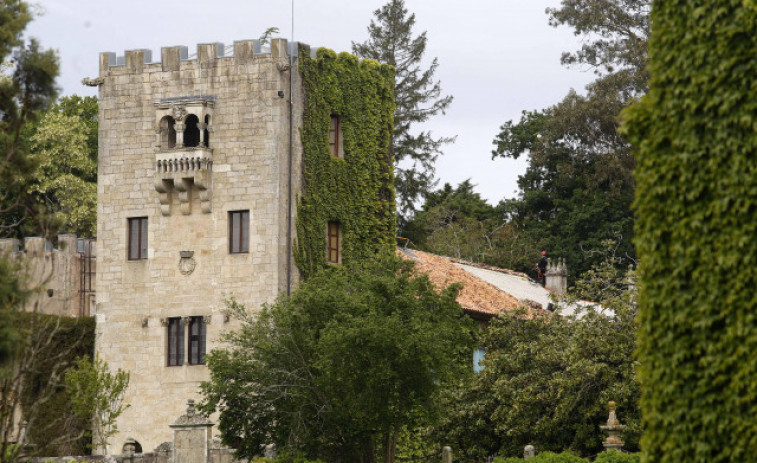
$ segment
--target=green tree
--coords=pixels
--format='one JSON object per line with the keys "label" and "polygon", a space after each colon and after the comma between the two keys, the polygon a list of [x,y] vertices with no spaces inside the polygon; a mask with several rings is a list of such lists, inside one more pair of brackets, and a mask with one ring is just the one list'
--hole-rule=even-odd
{"label": "green tree", "polygon": [[93,447],[102,449],[106,455],[110,454],[108,439],[118,431],[116,420],[130,405],[123,403],[123,398],[129,383],[130,377],[129,372],[119,369],[112,374],[107,363],[96,356],[93,360],[86,356],[79,358],[74,366],[66,372],[64,381],[70,397],[73,410],[79,417],[92,423]]}
{"label": "green tree", "polygon": [[599,255],[586,252],[601,249],[601,241],[612,239],[619,242],[623,254],[633,257],[635,253],[632,242],[633,222],[631,209],[634,187],[633,170],[634,162],[629,143],[616,132],[619,124],[617,116],[634,94],[626,85],[623,76],[612,75],[602,78],[588,87],[588,93],[585,97],[572,92],[560,103],[546,110],[524,113],[517,125],[507,121],[495,141],[497,146],[493,155],[516,158],[526,154],[529,158],[529,168],[518,180],[522,196],[507,203],[512,222],[542,248],[554,255],[566,258],[572,274],[579,275],[601,261]]}
{"label": "green tree", "polygon": [[202,407],[205,412],[220,411],[219,426],[223,440],[228,443],[237,442],[238,457],[250,458],[260,454],[262,445],[274,442],[281,449],[334,462],[373,462],[379,453],[385,463],[393,462],[398,437],[404,427],[419,426],[433,421],[439,409],[438,393],[443,388],[467,373],[472,345],[472,324],[455,300],[459,287],[452,286],[437,293],[425,276],[413,276],[411,263],[394,259],[351,268],[333,267],[310,277],[289,299],[283,298],[253,315],[233,301],[229,309],[242,320],[241,328],[225,336],[230,349],[213,351],[207,357],[212,379],[201,386],[205,399]]}
{"label": "green tree", "polygon": [[409,15],[403,0],[390,0],[387,4],[374,12],[375,18],[368,27],[369,39],[362,43],[352,43],[353,52],[361,57],[373,59],[395,67],[395,100],[394,127],[390,153],[395,163],[395,183],[401,228],[404,219],[409,219],[415,209],[415,203],[434,186],[434,163],[444,144],[454,141],[454,137],[435,137],[428,131],[415,132],[411,129],[440,113],[444,114],[452,101],[452,96],[442,96],[441,83],[433,78],[438,66],[438,61],[435,57],[427,69],[420,67],[426,50],[427,38],[425,31],[415,37],[412,30],[415,23],[415,14]]}
{"label": "green tree", "polygon": [[450,444],[463,461],[481,461],[491,455],[513,456],[520,455],[525,445],[532,444],[542,451],[571,450],[587,456],[600,452],[603,435],[598,426],[607,419],[607,404],[609,400],[617,401],[620,418],[628,427],[624,437],[627,449],[638,449],[639,427],[639,385],[635,376],[636,363],[633,358],[635,329],[634,291],[629,291],[627,277],[617,269],[616,257],[611,257],[597,267],[586,273],[567,302],[574,302],[577,298],[597,301],[597,307],[585,309],[581,316],[527,318],[525,314],[502,316],[492,321],[483,336],[482,345],[486,352],[483,371],[449,395],[450,411],[437,429],[438,440]]}
{"label": "green tree", "polygon": [[632,174],[634,162],[629,143],[618,131],[618,117],[622,109],[646,91],[648,78],[645,69],[647,54],[649,0],[562,0],[560,7],[547,9],[550,24],[556,27],[566,25],[585,38],[580,51],[563,53],[563,64],[590,66],[599,75],[598,79],[587,87],[587,94],[583,96],[572,91],[559,103],[544,110],[524,112],[519,122],[507,121],[494,141],[493,157],[529,157],[527,172],[519,178],[520,198],[508,202],[507,208],[517,229],[553,255],[566,258],[572,275],[577,276],[600,262],[594,252],[603,240],[610,239],[617,241],[623,254],[633,258],[633,216],[630,207],[635,186]]}
{"label": "green tree", "polygon": [[32,17],[27,4],[20,0],[0,0],[0,62],[4,63],[4,72],[0,77],[0,151],[0,231],[5,236],[11,233],[17,234],[26,218],[31,215],[35,217],[35,232],[46,232],[49,227],[49,221],[35,203],[28,191],[29,173],[34,170],[34,160],[29,154],[29,142],[25,135],[27,126],[42,114],[54,100],[56,93],[55,81],[58,71],[58,62],[54,51],[44,51],[34,39],[24,43],[22,32]]}
{"label": "green tree", "polygon": [[94,237],[96,233],[97,159],[97,100],[93,97],[82,98],[74,95],[63,98],[44,114],[34,126],[33,133],[30,138],[32,154],[37,167],[32,175],[31,191],[50,213],[54,216],[62,231],[88,237]]}
{"label": "green tree", "polygon": [[506,221],[506,205],[502,203],[495,207],[490,205],[476,192],[470,180],[466,180],[454,188],[446,183],[443,188],[425,194],[425,201],[422,207],[405,226],[403,237],[409,239],[418,249],[441,255],[449,256],[469,261],[523,271],[529,271],[534,265],[533,259],[538,253],[535,244],[526,241],[524,234],[520,234],[513,224]]}
{"label": "green tree", "polygon": [[752,460],[757,452],[757,435],[752,417],[757,413],[757,301],[752,283],[756,280],[757,228],[753,213],[757,204],[757,133],[754,126],[757,103],[751,83],[757,69],[757,5],[754,1],[726,0],[717,1],[685,0],[670,2],[655,1],[651,19],[649,92],[624,114],[629,138],[636,148],[636,243],[640,259],[639,334],[640,377],[644,386],[642,400],[644,430],[641,461],[662,463],[688,461],[727,462]]}

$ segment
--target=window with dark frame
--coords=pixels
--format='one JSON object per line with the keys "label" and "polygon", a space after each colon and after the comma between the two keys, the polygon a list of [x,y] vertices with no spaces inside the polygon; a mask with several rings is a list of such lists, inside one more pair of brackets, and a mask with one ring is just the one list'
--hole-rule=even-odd
{"label": "window with dark frame", "polygon": [[244,210],[240,211],[229,211],[229,253],[249,253],[249,210]]}
{"label": "window with dark frame", "polygon": [[330,153],[332,157],[343,158],[341,138],[341,119],[338,115],[332,114],[330,120],[329,137],[329,141]]}
{"label": "window with dark frame", "polygon": [[206,325],[203,316],[194,316],[190,318],[189,325],[189,333],[188,344],[189,356],[188,361],[189,365],[200,365],[205,364]]}
{"label": "window with dark frame", "polygon": [[136,260],[147,259],[147,243],[148,221],[147,217],[140,217],[136,218],[128,218],[128,260]]}
{"label": "window with dark frame", "polygon": [[334,221],[330,221],[327,225],[327,259],[328,263],[341,264],[341,223]]}
{"label": "window with dark frame", "polygon": [[184,353],[184,325],[180,317],[168,318],[168,327],[167,366],[179,366],[183,365]]}

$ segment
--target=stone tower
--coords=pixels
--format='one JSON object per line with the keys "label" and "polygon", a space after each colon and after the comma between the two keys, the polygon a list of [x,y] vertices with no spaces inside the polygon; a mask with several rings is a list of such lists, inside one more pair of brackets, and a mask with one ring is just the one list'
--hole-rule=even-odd
{"label": "stone tower", "polygon": [[[203,356],[219,344],[219,335],[236,324],[221,312],[229,296],[253,310],[294,286],[301,277],[294,260],[297,242],[315,243],[322,260],[341,264],[341,248],[352,249],[350,219],[332,214],[319,216],[308,209],[308,217],[323,217],[322,223],[301,224],[296,217],[299,205],[317,185],[309,185],[306,191],[308,156],[323,156],[349,167],[361,156],[380,160],[379,153],[360,154],[358,144],[351,143],[348,124],[343,139],[339,116],[326,112],[317,128],[310,154],[300,135],[315,117],[306,115],[307,93],[300,69],[303,58],[315,58],[308,47],[274,38],[268,50],[257,41],[237,41],[230,48],[219,44],[201,44],[191,57],[186,47],[162,48],[159,62],[153,62],[150,50],[127,51],[124,57],[102,52],[99,77],[84,82],[99,87],[99,129],[97,297],[97,354],[114,368],[129,370],[132,379],[124,401],[131,405],[121,417],[107,453],[120,453],[127,438],[134,438],[146,452],[171,439],[169,425],[183,410],[187,399],[199,399],[198,385],[209,377]],[[298,228],[315,231],[316,237],[296,236]],[[391,176],[382,175],[383,191],[391,187]],[[350,116],[348,123],[361,124],[361,118]],[[363,195],[379,195],[377,187]],[[345,202],[338,197],[323,202]]]}

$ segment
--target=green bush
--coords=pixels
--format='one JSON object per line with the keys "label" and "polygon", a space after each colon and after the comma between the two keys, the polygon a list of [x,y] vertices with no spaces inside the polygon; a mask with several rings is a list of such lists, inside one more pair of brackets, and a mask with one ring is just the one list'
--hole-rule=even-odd
{"label": "green bush", "polygon": [[682,0],[654,2],[651,14],[650,59],[650,91],[624,115],[629,138],[636,148],[636,244],[640,261],[638,358],[640,382],[644,385],[641,401],[644,432],[641,442],[643,461],[656,463],[753,461],[757,452],[757,386],[757,292],[753,289],[757,276],[757,162],[757,101],[754,83],[757,67],[757,6],[750,0]]}
{"label": "green bush", "polygon": [[[528,463],[587,463],[587,460],[567,452],[558,453],[548,452],[543,452],[538,454],[533,458],[527,460]],[[509,458],[505,459],[501,458],[497,458],[491,463],[521,463],[527,461],[521,458]]]}
{"label": "green bush", "polygon": [[593,463],[640,463],[640,453],[625,453],[613,451],[608,451],[600,454]]}

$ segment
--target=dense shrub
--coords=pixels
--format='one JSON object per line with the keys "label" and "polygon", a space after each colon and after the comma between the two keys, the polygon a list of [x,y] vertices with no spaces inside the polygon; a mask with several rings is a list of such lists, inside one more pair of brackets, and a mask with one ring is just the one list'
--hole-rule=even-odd
{"label": "dense shrub", "polygon": [[601,453],[594,461],[594,463],[640,463],[640,453],[626,453],[611,451]]}
{"label": "dense shrub", "polygon": [[644,461],[657,463],[753,461],[757,452],[757,386],[757,292],[753,289],[757,276],[757,164],[754,157],[757,152],[757,100],[753,83],[757,70],[757,7],[752,0],[676,0],[654,2],[651,20],[649,93],[625,114],[628,135],[637,149],[636,242],[640,262],[639,375],[644,388],[641,403],[644,431],[641,444]]}

